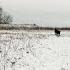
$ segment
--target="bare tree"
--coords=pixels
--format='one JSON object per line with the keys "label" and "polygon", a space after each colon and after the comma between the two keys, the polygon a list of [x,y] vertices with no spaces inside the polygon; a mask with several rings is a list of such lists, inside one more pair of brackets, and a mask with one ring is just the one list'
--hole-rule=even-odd
{"label": "bare tree", "polygon": [[3,12],[2,17],[2,24],[8,24],[12,23],[12,16],[8,14],[5,12]]}
{"label": "bare tree", "polygon": [[2,22],[2,14],[3,10],[0,6],[0,25]]}
{"label": "bare tree", "polygon": [[12,23],[12,19],[13,19],[11,15],[9,15],[6,11],[5,13],[1,7],[0,8],[0,24],[7,24]]}

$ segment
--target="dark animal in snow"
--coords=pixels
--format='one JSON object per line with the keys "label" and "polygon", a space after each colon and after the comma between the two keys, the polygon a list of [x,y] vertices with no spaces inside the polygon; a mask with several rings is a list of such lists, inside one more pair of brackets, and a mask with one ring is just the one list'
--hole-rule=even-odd
{"label": "dark animal in snow", "polygon": [[56,27],[55,29],[55,34],[56,36],[60,36],[60,32]]}

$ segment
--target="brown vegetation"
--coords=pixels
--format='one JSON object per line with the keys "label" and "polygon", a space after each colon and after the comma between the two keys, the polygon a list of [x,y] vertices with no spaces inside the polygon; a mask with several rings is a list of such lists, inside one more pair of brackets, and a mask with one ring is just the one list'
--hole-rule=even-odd
{"label": "brown vegetation", "polygon": [[[54,27],[46,27],[34,26],[30,26],[32,27],[28,26],[24,26],[24,24],[0,24],[0,30],[54,30],[56,28]],[[60,27],[62,28],[57,27],[57,29],[62,30],[70,30],[69,26],[68,28],[66,27]]]}

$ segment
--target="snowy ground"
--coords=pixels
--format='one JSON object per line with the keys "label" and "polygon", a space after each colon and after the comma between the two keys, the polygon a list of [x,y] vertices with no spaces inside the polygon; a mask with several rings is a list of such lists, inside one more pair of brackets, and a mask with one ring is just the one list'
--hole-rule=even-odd
{"label": "snowy ground", "polygon": [[0,70],[70,70],[70,33],[69,31],[65,31],[61,32],[61,35],[62,36],[58,37],[54,35],[54,32],[50,31],[18,31],[14,30],[10,31],[9,30],[7,31],[0,31]]}

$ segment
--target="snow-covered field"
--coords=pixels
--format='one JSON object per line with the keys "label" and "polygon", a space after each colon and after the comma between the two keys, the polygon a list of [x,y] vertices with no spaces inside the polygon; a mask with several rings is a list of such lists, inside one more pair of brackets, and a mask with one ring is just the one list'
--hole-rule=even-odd
{"label": "snow-covered field", "polygon": [[26,31],[22,30],[18,31],[14,30],[4,30],[0,31],[0,70],[70,70],[70,31],[63,31],[61,32],[61,36],[59,37],[55,36],[54,32],[52,31]]}

